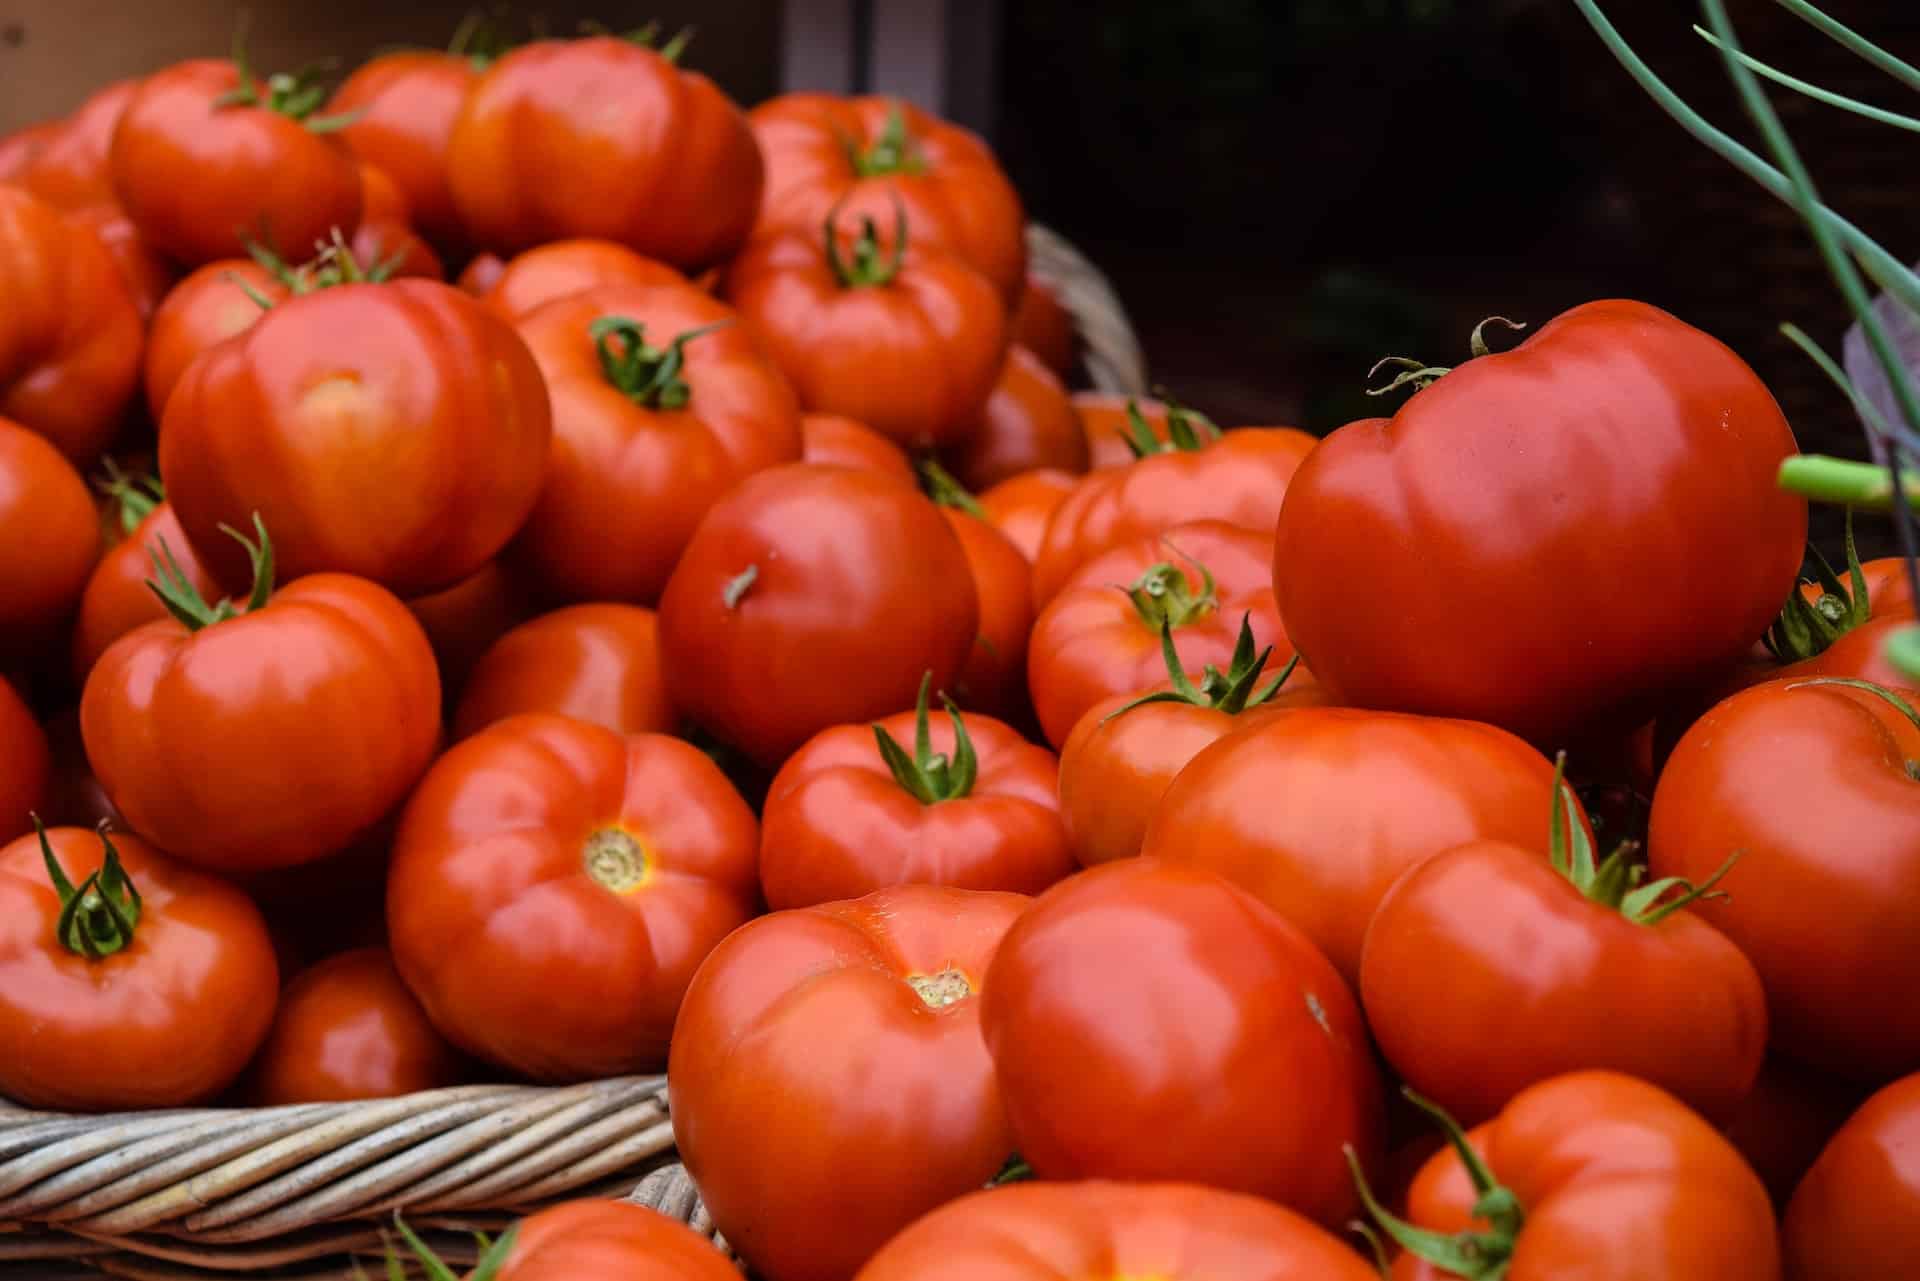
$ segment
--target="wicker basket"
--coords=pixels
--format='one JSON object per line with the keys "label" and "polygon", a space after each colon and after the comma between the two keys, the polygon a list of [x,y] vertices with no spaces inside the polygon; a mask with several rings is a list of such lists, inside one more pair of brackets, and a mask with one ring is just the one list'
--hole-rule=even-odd
{"label": "wicker basket", "polygon": [[[73,1116],[23,1111],[0,1100],[0,1277],[51,1281],[112,1277],[151,1281],[282,1278],[288,1281],[355,1281],[357,1258],[370,1275],[382,1275],[383,1231],[396,1210],[452,1264],[473,1263],[476,1231],[493,1233],[532,1208],[578,1195],[629,1197],[711,1234],[712,1225],[674,1151],[663,1076],[624,1078],[561,1088],[491,1085],[459,1087],[375,1102]],[[1035,274],[1056,288],[1081,334],[1085,377],[1099,391],[1144,395],[1148,384],[1138,342],[1111,285],[1080,253],[1055,233],[1033,225],[1027,237]]]}

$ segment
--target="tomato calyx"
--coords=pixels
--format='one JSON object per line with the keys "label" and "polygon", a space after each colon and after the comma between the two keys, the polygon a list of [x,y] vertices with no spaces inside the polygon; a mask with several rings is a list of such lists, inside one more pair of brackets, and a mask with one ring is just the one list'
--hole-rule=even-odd
{"label": "tomato calyx", "polygon": [[937,506],[958,510],[985,522],[991,523],[985,510],[971,492],[933,457],[929,456],[916,460],[915,465],[925,495]]}
{"label": "tomato calyx", "polygon": [[941,1009],[972,996],[975,989],[966,974],[957,968],[950,967],[933,974],[916,974],[908,976],[906,981],[923,1003],[930,1009]]}
{"label": "tomato calyx", "polygon": [[[249,257],[292,296],[300,296],[347,284],[386,283],[400,265],[404,256],[399,252],[363,267],[336,226],[330,242],[322,242],[314,259],[298,266],[291,265],[271,248],[257,240],[248,237],[244,244]],[[279,304],[237,273],[229,272],[222,277],[237,288],[265,312]]]}
{"label": "tomato calyx", "polygon": [[1249,613],[1243,615],[1242,625],[1228,669],[1223,674],[1215,665],[1207,664],[1197,687],[1187,674],[1174,646],[1171,623],[1163,620],[1161,628],[1162,653],[1173,689],[1145,694],[1112,711],[1102,720],[1102,724],[1139,707],[1156,703],[1181,703],[1234,715],[1267,702],[1283,687],[1300,663],[1296,653],[1279,673],[1261,687],[1259,679],[1274,650],[1271,644],[1256,654]]}
{"label": "tomato calyx", "polygon": [[[1416,390],[1423,390],[1451,372],[1456,367],[1436,366],[1408,357],[1390,356],[1379,360],[1368,373],[1368,381],[1372,382],[1384,368],[1398,368],[1401,372],[1383,386],[1365,388],[1368,396],[1386,395],[1410,385]],[[1500,316],[1491,316],[1482,320],[1472,331],[1469,344],[1470,359],[1492,354],[1484,334],[1488,326],[1497,323],[1515,331],[1524,330],[1528,325]]]}
{"label": "tomato calyx", "polygon": [[1506,1276],[1525,1220],[1524,1210],[1514,1192],[1500,1184],[1453,1118],[1437,1105],[1408,1088],[1402,1091],[1407,1099],[1434,1120],[1463,1164],[1476,1194],[1472,1217],[1487,1224],[1487,1230],[1445,1234],[1417,1227],[1390,1213],[1373,1195],[1352,1146],[1343,1149],[1357,1190],[1369,1215],[1389,1237],[1407,1253],[1468,1281],[1501,1281]]}
{"label": "tomato calyx", "polygon": [[[646,343],[643,325],[627,316],[609,315],[596,318],[589,327],[605,378],[623,395],[644,409],[677,410],[687,407],[692,389],[683,376],[686,344],[733,323],[730,318],[678,334],[664,350]],[[613,339],[620,339],[617,350]]]}
{"label": "tomato calyx", "polygon": [[[481,1254],[473,1270],[465,1275],[464,1281],[494,1281],[504,1266],[512,1250],[518,1230],[517,1226],[508,1228],[497,1240],[489,1240],[484,1233],[473,1233]],[[394,1227],[429,1281],[463,1281],[462,1276],[445,1263],[404,1221],[397,1210],[394,1216]],[[396,1250],[388,1241],[386,1251],[388,1276],[401,1276],[401,1263]],[[365,1280],[356,1262],[356,1274]]]}
{"label": "tomato calyx", "polygon": [[[1808,550],[1815,576],[1798,578],[1783,608],[1762,639],[1769,653],[1783,665],[1812,658],[1828,650],[1840,637],[1871,619],[1870,593],[1854,539],[1851,507],[1845,515],[1845,542],[1847,578],[1844,584],[1816,545],[1809,541]],[[1801,590],[1804,585],[1819,586],[1821,595],[1809,602]]]}
{"label": "tomato calyx", "polygon": [[896,216],[894,239],[890,255],[882,252],[875,221],[871,216],[862,216],[860,233],[852,245],[850,259],[841,249],[837,228],[838,216],[844,198],[833,207],[824,223],[824,242],[827,261],[836,280],[842,288],[885,287],[897,277],[903,265],[908,241],[907,217],[904,206],[897,194],[892,193]]}
{"label": "tomato calyx", "polygon": [[142,898],[120,862],[119,853],[110,838],[110,824],[103,819],[96,830],[105,851],[101,867],[76,887],[68,877],[53,852],[45,827],[37,814],[30,816],[36,829],[45,867],[62,907],[56,922],[56,938],[67,951],[96,962],[130,947],[142,913]]}
{"label": "tomato calyx", "polygon": [[944,692],[940,697],[952,721],[956,742],[951,756],[932,751],[929,717],[929,697],[933,675],[930,670],[923,676],[916,705],[915,748],[911,757],[881,724],[872,725],[880,755],[896,782],[925,806],[969,796],[978,774],[978,757],[958,707]]}
{"label": "tomato calyx", "polygon": [[1198,452],[1221,436],[1220,429],[1205,415],[1185,407],[1170,398],[1165,398],[1168,436],[1166,441],[1158,439],[1140,409],[1136,399],[1129,398],[1125,407],[1127,422],[1121,438],[1137,460],[1156,454],[1174,452]]}
{"label": "tomato calyx", "polygon": [[1170,562],[1160,562],[1150,567],[1133,583],[1121,589],[1127,594],[1140,618],[1149,626],[1158,629],[1184,626],[1212,612],[1218,605],[1216,580],[1207,567],[1197,562],[1191,562],[1202,578],[1200,590],[1196,593],[1187,574]]}
{"label": "tomato calyx", "polygon": [[275,575],[273,549],[264,524],[256,511],[253,518],[257,541],[224,524],[219,529],[240,543],[247,551],[251,565],[252,587],[247,603],[237,607],[230,597],[209,605],[182,569],[164,537],[147,550],[157,578],[147,580],[147,585],[172,617],[192,633],[263,608],[272,596]]}
{"label": "tomato calyx", "polygon": [[657,20],[651,20],[639,27],[625,30],[616,30],[597,20],[589,19],[580,22],[579,30],[583,36],[611,37],[656,53],[666,61],[677,64],[696,34],[696,28],[690,25],[681,28],[663,45],[659,43],[664,26]]}
{"label": "tomato calyx", "polygon": [[1565,781],[1565,752],[1557,755],[1553,783],[1554,804],[1550,821],[1549,852],[1552,868],[1592,903],[1617,911],[1635,924],[1652,927],[1679,911],[1701,901],[1728,898],[1726,893],[1716,888],[1742,856],[1743,851],[1736,851],[1704,882],[1697,886],[1683,877],[1669,877],[1642,884],[1647,873],[1639,841],[1623,841],[1605,859],[1597,862],[1591,838],[1579,819],[1573,790]]}
{"label": "tomato calyx", "polygon": [[164,489],[158,477],[144,473],[124,471],[110,456],[102,458],[102,475],[94,480],[94,488],[106,500],[108,521],[121,531],[122,536],[131,536],[140,524],[165,498]]}
{"label": "tomato calyx", "polygon": [[589,877],[613,894],[627,894],[641,887],[649,877],[649,865],[645,849],[631,833],[616,825],[596,830],[588,835],[582,846],[582,863]]}
{"label": "tomato calyx", "polygon": [[898,101],[891,102],[880,134],[864,149],[850,139],[844,140],[855,173],[862,178],[922,174],[925,170],[925,162],[907,126],[904,109]]}
{"label": "tomato calyx", "polygon": [[246,107],[265,110],[288,117],[313,133],[336,132],[356,122],[364,113],[362,109],[322,116],[314,114],[330,95],[321,78],[328,68],[326,63],[313,63],[294,73],[273,73],[261,81],[251,71],[245,45],[245,25],[236,32],[231,58],[239,77],[236,85],[214,99],[212,105],[215,111],[235,107]]}
{"label": "tomato calyx", "polygon": [[514,47],[516,42],[508,36],[501,22],[478,9],[469,11],[456,27],[447,45],[446,52],[466,60],[475,73],[487,71],[493,63]]}
{"label": "tomato calyx", "polygon": [[1032,1181],[1037,1177],[1029,1162],[1019,1152],[1012,1153],[1001,1169],[988,1183],[989,1188],[1017,1182]]}

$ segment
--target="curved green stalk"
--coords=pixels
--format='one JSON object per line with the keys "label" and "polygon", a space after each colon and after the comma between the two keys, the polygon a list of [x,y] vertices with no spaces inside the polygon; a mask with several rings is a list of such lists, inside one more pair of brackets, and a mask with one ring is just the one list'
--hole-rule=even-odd
{"label": "curved green stalk", "polygon": [[[1755,73],[1811,99],[1885,125],[1913,132],[1920,132],[1920,118],[1890,111],[1826,89],[1788,74],[1747,54],[1735,51],[1734,56]],[[1693,30],[1709,43],[1724,50],[1718,37],[1696,24]]]}

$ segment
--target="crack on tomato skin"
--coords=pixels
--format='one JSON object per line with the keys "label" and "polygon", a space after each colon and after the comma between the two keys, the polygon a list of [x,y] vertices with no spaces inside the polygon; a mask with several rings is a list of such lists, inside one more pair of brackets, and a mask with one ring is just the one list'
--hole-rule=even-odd
{"label": "crack on tomato skin", "polygon": [[972,996],[974,988],[964,973],[954,966],[930,975],[918,974],[910,975],[905,980],[924,1004],[931,1009],[940,1009]]}
{"label": "crack on tomato skin", "polygon": [[650,869],[645,850],[632,834],[620,828],[612,827],[598,830],[589,835],[583,845],[582,862],[587,875],[598,884],[614,894],[626,894],[638,889],[649,879]]}

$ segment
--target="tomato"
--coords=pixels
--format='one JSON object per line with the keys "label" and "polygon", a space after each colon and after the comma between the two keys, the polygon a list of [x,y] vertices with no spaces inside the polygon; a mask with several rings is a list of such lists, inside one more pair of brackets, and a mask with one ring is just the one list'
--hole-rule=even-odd
{"label": "tomato", "polygon": [[496,562],[491,562],[466,580],[442,591],[409,599],[406,604],[427,635],[440,671],[443,699],[451,708],[462,697],[471,674],[487,650],[513,627],[526,620],[533,612],[525,586]]}
{"label": "tomato", "polygon": [[1345,978],[1358,984],[1363,936],[1381,899],[1401,873],[1443,850],[1477,839],[1534,843],[1554,797],[1554,766],[1511,733],[1478,723],[1326,707],[1305,707],[1245,727],[1200,752],[1170,785],[1147,831],[1142,853],[1195,864],[1222,873],[1265,901],[1320,946]]}
{"label": "tomato", "polygon": [[857,1274],[856,1281],[1090,1281],[1109,1277],[1153,1278],[1159,1281],[1377,1281],[1376,1274],[1352,1250],[1314,1224],[1269,1201],[1189,1184],[1096,1182],[1024,1183],[973,1193],[928,1215],[887,1245]]}
{"label": "tomato", "polygon": [[144,517],[132,535],[106,552],[85,582],[72,639],[72,671],[82,683],[102,654],[117,640],[143,624],[167,618],[169,612],[147,585],[156,572],[156,560],[176,566],[203,599],[216,600],[221,594],[218,583],[200,561],[168,504],[161,502]]}
{"label": "tomato", "polygon": [[1825,1148],[1867,1096],[1867,1089],[1769,1054],[1752,1088],[1722,1131],[1762,1179],[1777,1210],[1784,1212],[1795,1190]]}
{"label": "tomato", "polygon": [[755,230],[794,229],[814,235],[836,207],[852,218],[891,219],[897,199],[921,242],[954,252],[983,274],[1009,303],[1017,300],[1026,276],[1025,220],[1018,195],[989,148],[975,135],[899,100],[880,97],[845,98],[811,92],[784,94],[754,108],[749,117],[768,169]]}
{"label": "tomato", "polygon": [[400,601],[372,582],[339,574],[313,575],[273,591],[271,545],[257,524],[255,589],[245,603],[210,606],[190,584],[170,575],[158,576],[173,618],[143,625],[114,643],[93,667],[81,699],[81,719],[87,754],[103,787],[134,827],[188,861],[217,870],[247,871],[289,866],[339,852],[403,799],[432,756],[439,733],[440,693],[432,652],[418,624]]}
{"label": "tomato", "polygon": [[885,245],[870,216],[856,237],[835,214],[822,225],[767,232],[756,238],[729,267],[722,289],[792,382],[806,410],[850,416],[912,449],[959,444],[976,430],[1008,349],[1004,304],[991,283],[962,258],[914,239],[902,206]]}
{"label": "tomato", "polygon": [[352,117],[340,132],[356,155],[380,169],[399,187],[420,229],[443,249],[459,250],[466,240],[450,188],[448,152],[453,127],[470,89],[479,77],[475,59],[451,51],[401,50],[378,55],[357,68],[335,91],[327,107],[329,114]]}
{"label": "tomato", "polygon": [[275,305],[292,295],[288,282],[264,265],[248,259],[232,259],[213,262],[193,271],[168,292],[153,313],[144,356],[144,382],[147,404],[155,423],[162,421],[166,405],[188,367],[204,352],[255,325],[266,312],[257,297]]}
{"label": "tomato", "polygon": [[40,122],[0,136],[0,182],[17,183],[35,159],[63,128],[65,121],[60,118]]}
{"label": "tomato", "polygon": [[145,239],[188,268],[238,255],[249,237],[266,245],[284,259],[298,261],[336,229],[349,233],[360,221],[362,194],[358,162],[343,140],[323,127],[330,118],[312,114],[322,96],[301,78],[276,76],[263,83],[229,60],[197,59],[173,65],[144,79],[126,104],[110,143],[109,170],[115,196]]}
{"label": "tomato", "polygon": [[979,600],[962,546],[934,505],[890,479],[853,469],[794,463],[753,474],[712,506],[687,546],[660,601],[661,646],[667,670],[688,674],[672,686],[682,713],[764,766],[775,767],[819,729],[889,714],[909,704],[928,670],[935,688],[951,688],[978,634]]}
{"label": "tomato", "polygon": [[[1476,357],[1411,397],[1393,418],[1358,421],[1330,435],[1296,477],[1277,527],[1275,588],[1290,631],[1319,678],[1351,704],[1489,721],[1554,747],[1587,728],[1632,729],[1667,696],[1735,662],[1762,633],[1794,584],[1806,536],[1806,501],[1775,486],[1777,465],[1797,447],[1767,387],[1719,341],[1644,303],[1613,300],[1584,304],[1554,319],[1511,352]],[[1664,565],[1661,591],[1645,590],[1645,569]]]}
{"label": "tomato", "polygon": [[[458,290],[429,280],[402,280],[384,284],[346,284],[290,298],[189,368],[169,398],[161,429],[160,465],[179,521],[220,578],[237,583],[241,566],[235,543],[218,533],[222,524],[241,528],[256,511],[274,529],[280,566],[288,576],[324,571],[356,573],[406,595],[447,588],[481,569],[518,530],[540,493],[551,434],[547,391],[527,346],[506,323]],[[379,476],[377,520],[367,511],[366,477]]]}
{"label": "tomato", "polygon": [[490,253],[481,253],[473,258],[462,271],[457,279],[457,287],[476,297],[483,297],[491,290],[505,270],[506,261],[497,255]]}
{"label": "tomato", "polygon": [[568,237],[589,236],[612,240],[684,270],[697,270],[732,256],[750,231],[763,180],[762,160],[743,114],[709,79],[629,40],[608,36],[568,40],[540,40],[505,54],[474,85],[454,126],[447,155],[452,196],[462,220],[478,245],[505,253]]}
{"label": "tomato", "polygon": [[1266,1197],[1327,1225],[1343,1223],[1357,1205],[1342,1149],[1351,1147],[1370,1165],[1379,1157],[1385,1127],[1379,1083],[1358,1008],[1345,984],[1307,937],[1246,892],[1203,869],[1132,858],[1083,872],[1042,895],[1009,931],[987,976],[981,1023],[1020,1153],[1043,1179],[1188,1180]]}
{"label": "tomato", "polygon": [[[1568,1073],[1532,1087],[1510,1102],[1498,1118],[1461,1138],[1476,1157],[1474,1179],[1456,1150],[1442,1151],[1425,1166],[1413,1184],[1408,1216],[1414,1228],[1455,1236],[1427,1244],[1427,1254],[1461,1260],[1469,1250],[1483,1275],[1519,1281],[1773,1281],[1781,1278],[1776,1229],[1764,1187],[1727,1142],[1696,1114],[1655,1086],[1610,1071]],[[1410,1250],[1395,1261],[1391,1281],[1440,1281],[1474,1273],[1426,1261]],[[1491,1189],[1487,1218],[1475,1219],[1476,1203]]]}
{"label": "tomato", "polygon": [[[1137,430],[1131,416],[1137,412],[1156,441],[1169,441],[1169,417],[1172,407],[1161,400],[1093,391],[1074,392],[1069,398],[1087,440],[1092,469],[1101,469],[1131,465],[1138,457],[1128,442]],[[1186,412],[1203,427],[1212,425],[1203,416]]]}
{"label": "tomato", "polygon": [[1030,265],[1014,312],[1012,325],[1016,343],[1032,352],[1057,379],[1070,380],[1075,376],[1080,342],[1075,319],[1062,302],[1060,289],[1034,272]]}
{"label": "tomato", "polygon": [[844,1281],[898,1230],[950,1199],[984,1185],[1008,1161],[1013,1142],[980,1029],[981,994],[1000,939],[1029,901],[1018,895],[905,885],[853,901],[773,913],[744,927],[715,949],[694,979],[675,1029],[668,1073],[670,1110],[679,1151],[720,1231],[755,1272],[773,1281]]}
{"label": "tomato", "polygon": [[494,723],[520,713],[547,712],[594,723],[623,734],[674,731],[677,723],[660,658],[657,616],[643,607],[608,603],[577,605],[540,616],[507,632],[479,659],[454,717],[454,736],[463,739]]}
{"label": "tomato", "polygon": [[412,226],[411,208],[399,187],[384,171],[363,161],[360,166],[363,194],[363,214],[349,244],[356,265],[382,278],[417,277],[444,281],[446,271],[437,253]]}
{"label": "tomato", "polygon": [[591,1278],[618,1278],[622,1281],[739,1281],[740,1272],[713,1242],[676,1219],[633,1202],[585,1198],[563,1202],[522,1219],[512,1230],[511,1242],[503,1237],[504,1263],[491,1277],[493,1281],[587,1281]]}
{"label": "tomato", "polygon": [[172,264],[142,238],[129,218],[116,204],[102,203],[71,212],[69,218],[93,231],[112,259],[142,321],[148,320],[177,281],[177,273]]}
{"label": "tomato", "polygon": [[1882,694],[1821,678],[1773,681],[1741,692],[1714,707],[1680,739],[1655,789],[1649,836],[1650,864],[1655,875],[1703,878],[1735,851],[1743,851],[1731,897],[1701,910],[1754,961],[1766,986],[1775,1046],[1791,1056],[1850,1078],[1879,1083],[1920,1068],[1920,1008],[1885,995],[1920,987],[1920,774],[1920,717],[1911,692]]}
{"label": "tomato", "polygon": [[[100,530],[92,497],[83,478],[51,442],[19,424],[0,418],[0,545],[8,549],[0,558],[0,657],[30,659],[51,646],[72,615],[100,553]],[[10,825],[0,819],[0,832]]]}
{"label": "tomato", "polygon": [[1170,629],[1178,656],[1191,671],[1230,662],[1244,619],[1250,619],[1256,646],[1273,646],[1282,663],[1293,654],[1273,605],[1267,537],[1211,519],[1179,526],[1117,545],[1084,565],[1038,614],[1028,652],[1028,686],[1048,742],[1062,746],[1088,708],[1112,696],[1142,694],[1167,678],[1161,631]]}
{"label": "tomato", "polygon": [[252,1100],[260,1106],[384,1098],[456,1084],[462,1071],[458,1056],[435,1032],[416,1000],[402,983],[385,948],[370,947],[334,955],[297,974],[282,993],[276,1018],[252,1070]]}
{"label": "tomato", "polygon": [[684,274],[615,242],[593,239],[568,239],[533,247],[503,264],[495,280],[481,293],[490,306],[516,322],[545,303],[604,286],[687,286]]}
{"label": "tomato", "polygon": [[1019,549],[989,522],[968,511],[944,506],[941,511],[960,543],[970,568],[979,604],[979,630],[956,685],[955,695],[966,705],[1005,719],[1028,719],[1027,656],[1034,615],[1031,599],[1031,566]]}
{"label": "tomato", "polygon": [[1126,467],[1096,471],[1084,478],[1053,513],[1035,561],[1035,601],[1042,607],[1056,595],[1080,567],[1111,548],[1197,520],[1218,520],[1268,534],[1292,475],[1316,443],[1314,436],[1291,428],[1241,428],[1212,438],[1183,415],[1173,416],[1173,442]]}
{"label": "tomato", "polygon": [[989,521],[1002,531],[1030,561],[1036,556],[1051,514],[1079,482],[1076,475],[1051,468],[1024,473],[1001,482],[980,494],[978,500]]}
{"label": "tomato", "polygon": [[535,714],[500,721],[451,749],[432,767],[406,806],[393,849],[387,900],[389,932],[396,966],[439,1030],[455,1044],[504,1068],[543,1081],[584,1080],[661,1067],[677,1010],[697,965],[720,940],[754,915],[758,822],[715,764],[690,744],[659,734],[626,735],[570,717]]}
{"label": "tomato", "polygon": [[[247,896],[225,882],[178,863],[140,838],[73,828],[59,828],[0,847],[0,1037],[10,1048],[0,1060],[0,1095],[27,1107],[75,1112],[180,1106],[208,1101],[237,1078],[272,1023],[279,976],[265,924]],[[69,930],[59,928],[66,908],[77,899]]]}
{"label": "tomato", "polygon": [[1636,885],[1637,847],[1625,844],[1598,861],[1568,788],[1551,817],[1547,859],[1540,856],[1539,842],[1472,841],[1438,853],[1402,874],[1381,900],[1366,930],[1360,965],[1360,994],[1375,1040],[1407,1085],[1468,1123],[1489,1119],[1529,1085],[1569,1071],[1606,1067],[1658,1085],[1712,1119],[1729,1120],[1757,1077],[1766,1046],[1766,1004],[1758,973],[1732,942],[1688,908],[1715,883]]}
{"label": "tomato", "polygon": [[891,439],[852,419],[832,414],[803,414],[801,421],[803,443],[802,462],[867,469],[916,486],[917,477],[905,451]]}
{"label": "tomato", "polygon": [[1856,1278],[1912,1276],[1920,1269],[1920,1161],[1920,1072],[1891,1083],[1868,1100],[1837,1133],[1796,1191],[1781,1225],[1789,1281],[1851,1281]]}
{"label": "tomato", "polygon": [[109,168],[109,148],[120,119],[138,87],[138,80],[116,81],[92,93],[71,115],[54,127],[17,180],[41,199],[63,210],[75,211],[116,201]]}
{"label": "tomato", "polygon": [[50,777],[49,741],[29,708],[4,677],[0,677],[0,839],[9,839],[30,829],[29,814],[46,800]]}
{"label": "tomato", "polygon": [[1039,358],[1022,345],[1011,346],[973,436],[949,451],[949,462],[959,479],[971,489],[985,489],[1022,473],[1045,468],[1081,474],[1089,469],[1090,457],[1085,434],[1061,383]]}
{"label": "tomato", "polygon": [[107,249],[90,230],[19,188],[0,184],[0,294],[7,302],[0,310],[0,414],[50,439],[70,460],[89,465],[110,443],[135,388],[141,356],[141,318]]}
{"label": "tomato", "polygon": [[715,502],[749,474],[800,457],[799,409],[782,377],[724,305],[686,285],[608,286],[553,301],[519,322],[546,382],[554,410],[554,444],[539,499],[515,543],[513,558],[556,599],[656,602],[701,519]]}

